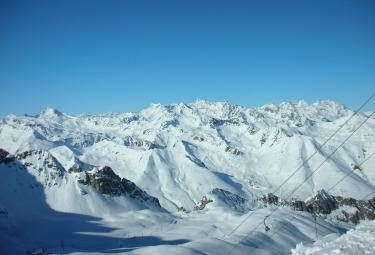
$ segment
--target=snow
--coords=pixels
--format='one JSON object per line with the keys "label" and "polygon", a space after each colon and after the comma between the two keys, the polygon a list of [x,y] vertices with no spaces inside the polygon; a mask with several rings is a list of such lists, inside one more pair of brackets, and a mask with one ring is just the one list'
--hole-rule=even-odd
{"label": "snow", "polygon": [[[282,208],[268,219],[272,231],[265,233],[262,219],[271,213],[272,208],[262,208],[254,200],[273,191],[319,148],[318,153],[296,173],[276,195],[286,197],[367,117],[363,114],[356,115],[325,147],[320,145],[352,115],[353,111],[334,101],[321,101],[311,104],[301,101],[271,104],[256,108],[248,108],[224,102],[212,102],[198,100],[190,104],[152,105],[139,112],[71,116],[49,107],[37,116],[8,116],[0,122],[0,147],[15,155],[28,151],[34,151],[31,155],[10,165],[0,164],[0,210],[6,210],[8,215],[0,214],[0,254],[22,254],[27,250],[41,248],[56,254],[99,254],[103,253],[150,254],[172,253],[179,254],[237,254],[286,254],[300,242],[309,243],[315,241],[315,224],[310,214]],[[375,118],[370,120],[307,182],[292,197],[303,201],[322,189],[327,190],[338,180],[350,171],[351,175],[329,192],[332,194],[360,199],[375,190],[375,174],[372,167],[375,163],[375,157],[369,158],[375,151]],[[158,198],[162,207],[158,209],[126,196],[114,197],[96,192],[92,187],[78,183],[86,177],[84,172],[110,166],[116,174],[131,181],[152,196]],[[321,236],[334,233],[341,234],[351,227],[320,219],[318,229]],[[204,196],[214,201],[201,210],[193,210]],[[226,235],[248,216],[248,220],[230,236]],[[359,171],[352,167],[367,159]],[[70,171],[73,167],[80,168],[83,172]],[[248,232],[260,223],[256,231]],[[47,162],[54,166],[47,167]]]}
{"label": "snow", "polygon": [[339,236],[336,234],[332,234],[325,236],[317,241],[312,245],[307,245],[299,244],[296,248],[292,250],[292,255],[310,255],[333,254],[341,254],[345,255],[358,254],[375,254],[375,221],[365,221],[358,225],[356,228],[349,231],[346,234]]}

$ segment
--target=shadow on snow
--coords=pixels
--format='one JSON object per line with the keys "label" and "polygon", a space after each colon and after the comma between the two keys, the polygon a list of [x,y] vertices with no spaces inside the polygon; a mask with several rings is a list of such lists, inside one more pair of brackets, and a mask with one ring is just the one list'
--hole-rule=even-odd
{"label": "shadow on snow", "polygon": [[163,240],[157,237],[153,236],[123,237],[125,238],[107,236],[117,229],[101,225],[102,218],[72,213],[59,212],[54,210],[46,203],[46,199],[42,185],[38,182],[34,176],[29,173],[21,162],[15,160],[11,163],[6,165],[0,163],[0,209],[5,209],[8,215],[0,215],[0,248],[0,254],[23,254],[28,250],[32,250],[38,248],[43,248],[52,253],[65,254],[72,252],[81,252],[85,253],[90,252],[115,253],[130,251],[142,247],[161,245],[176,245],[185,243],[190,241],[185,239],[171,240]]}

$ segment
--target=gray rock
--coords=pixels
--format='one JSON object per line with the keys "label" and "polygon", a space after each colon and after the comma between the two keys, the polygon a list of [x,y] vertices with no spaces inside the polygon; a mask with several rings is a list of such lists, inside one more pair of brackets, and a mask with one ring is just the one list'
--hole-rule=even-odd
{"label": "gray rock", "polygon": [[286,201],[281,199],[274,194],[270,193],[257,201],[262,201],[265,206],[271,205],[288,206],[292,207],[295,211],[306,211],[310,213],[318,215],[327,216],[336,210],[340,210],[341,214],[335,217],[337,220],[342,221],[348,223],[358,224],[362,220],[368,219],[369,220],[375,220],[375,198],[367,200],[357,200],[353,198],[347,198],[339,196],[333,196],[324,190],[320,190],[316,195],[310,198],[305,201],[294,200],[290,201]]}
{"label": "gray rock", "polygon": [[268,193],[267,195],[262,198],[262,201],[265,203],[263,204],[270,205],[278,205],[279,203],[279,197],[271,193]]}
{"label": "gray rock", "polygon": [[206,197],[207,196],[202,196],[204,197],[197,203],[196,204],[194,207],[194,210],[203,210],[206,206],[208,204],[212,202],[213,202],[213,200]]}
{"label": "gray rock", "polygon": [[15,159],[9,152],[5,150],[0,148],[0,164],[7,164],[12,163]]}
{"label": "gray rock", "polygon": [[97,192],[108,195],[115,196],[127,195],[131,197],[140,201],[146,202],[150,202],[158,207],[161,207],[158,199],[151,196],[137,186],[132,182],[124,178],[120,178],[110,167],[107,166],[94,173],[86,172],[86,180],[79,180],[79,183],[92,186]]}

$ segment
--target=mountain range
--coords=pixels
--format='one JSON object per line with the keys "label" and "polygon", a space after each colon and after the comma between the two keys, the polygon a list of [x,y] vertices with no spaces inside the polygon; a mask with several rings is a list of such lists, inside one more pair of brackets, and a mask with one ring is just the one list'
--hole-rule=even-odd
{"label": "mountain range", "polygon": [[[357,113],[334,101],[319,101],[312,104],[302,101],[269,104],[256,108],[248,108],[224,102],[212,102],[197,100],[190,104],[152,105],[138,112],[89,115],[69,115],[49,107],[39,114],[21,116],[9,115],[0,121],[0,228],[4,229],[0,235],[0,243],[4,254],[15,254],[42,247],[41,254],[46,250],[55,254],[124,253],[142,254],[171,252],[178,254],[240,254],[251,251],[255,254],[272,254],[285,253],[302,241],[312,241],[315,235],[314,220],[308,210],[294,210],[286,205],[270,219],[271,232],[278,224],[288,226],[269,241],[262,232],[257,238],[246,236],[246,229],[263,220],[277,204],[263,199],[271,194],[283,201],[307,201],[326,190],[334,197],[349,198],[360,201],[371,199],[368,195],[375,191],[375,156],[375,119],[371,113]],[[339,233],[351,228],[350,222],[339,222],[332,216],[318,219],[320,234]],[[255,213],[239,230],[226,237],[250,213]],[[353,213],[353,203],[346,203],[347,211]],[[350,134],[351,138],[330,156]],[[334,186],[344,176],[344,181]],[[288,180],[279,190],[278,186]],[[329,139],[340,128],[339,132]]]}

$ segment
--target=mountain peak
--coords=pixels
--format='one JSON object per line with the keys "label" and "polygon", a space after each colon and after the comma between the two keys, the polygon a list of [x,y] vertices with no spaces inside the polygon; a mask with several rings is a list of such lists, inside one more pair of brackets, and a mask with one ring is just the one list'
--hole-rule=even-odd
{"label": "mountain peak", "polygon": [[230,103],[226,101],[210,101],[202,99],[195,99],[191,104],[191,105],[198,106],[208,107],[217,106],[237,106],[234,104]]}
{"label": "mountain peak", "polygon": [[41,113],[39,116],[42,117],[40,116],[47,117],[59,117],[64,115],[63,113],[56,109],[51,107],[46,107]]}
{"label": "mountain peak", "polygon": [[312,104],[312,105],[316,107],[321,107],[330,108],[341,109],[343,110],[348,108],[344,105],[336,101],[332,100],[319,100]]}

